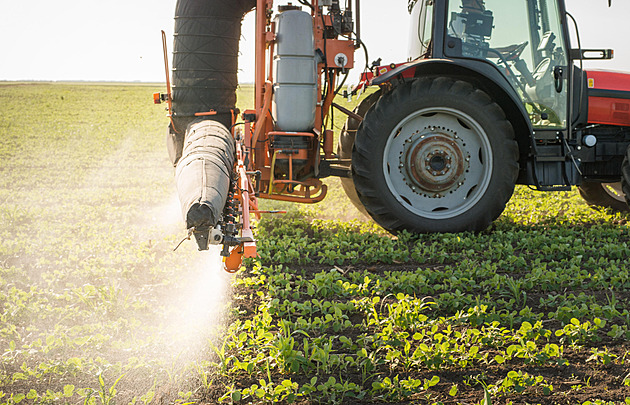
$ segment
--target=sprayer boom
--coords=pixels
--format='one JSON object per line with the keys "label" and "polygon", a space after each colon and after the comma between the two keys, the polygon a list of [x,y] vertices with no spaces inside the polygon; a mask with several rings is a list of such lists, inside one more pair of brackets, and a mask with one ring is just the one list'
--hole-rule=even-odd
{"label": "sprayer boom", "polygon": [[[361,43],[354,28],[353,1],[358,13],[360,0],[299,0],[300,5],[284,4],[274,9],[274,0],[178,0],[176,8],[175,45],[173,56],[173,79],[171,83],[166,57],[167,93],[153,95],[156,103],[167,102],[171,122],[167,139],[169,152],[176,169],[177,186],[189,237],[194,236],[200,250],[208,249],[210,245],[221,245],[226,270],[233,272],[240,268],[243,258],[256,257],[256,246],[250,223],[250,214],[258,216],[264,212],[258,209],[257,197],[290,202],[315,203],[322,201],[328,191],[321,178],[333,175],[350,177],[349,159],[341,159],[333,153],[332,107],[357,119],[356,114],[332,102],[354,65],[354,51]],[[255,109],[240,114],[235,107],[237,82],[236,77],[240,24],[245,14],[256,7],[256,48]]]}

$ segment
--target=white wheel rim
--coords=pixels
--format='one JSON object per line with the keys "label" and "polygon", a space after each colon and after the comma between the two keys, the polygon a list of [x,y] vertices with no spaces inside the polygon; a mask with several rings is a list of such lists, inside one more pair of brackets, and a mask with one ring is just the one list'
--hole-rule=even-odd
{"label": "white wheel rim", "polygon": [[400,204],[414,214],[429,219],[449,219],[465,213],[478,203],[487,191],[493,172],[493,156],[490,142],[485,131],[478,122],[468,115],[458,110],[444,107],[431,107],[414,112],[401,121],[389,135],[383,154],[383,172],[389,189]]}

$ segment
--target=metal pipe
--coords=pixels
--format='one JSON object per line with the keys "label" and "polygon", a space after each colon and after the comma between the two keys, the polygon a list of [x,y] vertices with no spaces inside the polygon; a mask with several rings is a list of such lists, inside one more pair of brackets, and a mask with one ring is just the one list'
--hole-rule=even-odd
{"label": "metal pipe", "polygon": [[[361,42],[361,19],[360,4],[360,0],[356,0],[356,8],[355,6],[356,14],[356,25],[355,30],[356,40],[356,44],[357,48],[360,46]],[[366,65],[370,62],[366,61]]]}
{"label": "metal pipe", "polygon": [[263,106],[263,88],[265,81],[265,67],[266,45],[265,31],[266,29],[266,14],[267,0],[257,0],[256,13],[256,25],[255,56],[256,60],[255,69],[255,107],[257,114],[263,114],[262,108]]}

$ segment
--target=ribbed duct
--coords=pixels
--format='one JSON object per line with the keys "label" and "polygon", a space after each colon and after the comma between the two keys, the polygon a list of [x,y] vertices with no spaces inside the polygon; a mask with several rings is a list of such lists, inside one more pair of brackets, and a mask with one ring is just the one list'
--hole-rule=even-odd
{"label": "ribbed duct", "polygon": [[230,185],[230,177],[233,169],[235,149],[234,139],[226,127],[216,121],[204,120],[189,126],[186,136],[186,143],[183,150],[183,156],[177,164],[176,173],[176,181],[181,205],[187,228],[206,229],[216,226],[225,205]]}
{"label": "ribbed duct", "polygon": [[257,0],[178,0],[176,5],[172,81],[172,90],[175,128],[181,132],[185,131],[189,123],[195,119],[194,113],[216,110],[219,114],[211,118],[230,128],[231,124],[231,109],[235,108],[236,98],[239,44],[241,33],[241,25],[244,15],[255,7]]}
{"label": "ribbed duct", "polygon": [[[176,7],[172,84],[173,110],[173,122],[178,134],[171,138],[171,149],[180,149],[175,151],[177,188],[187,228],[194,229],[199,249],[208,249],[208,235],[211,228],[215,227],[220,220],[227,200],[235,156],[235,143],[229,129],[232,124],[231,110],[235,108],[236,98],[239,44],[242,19],[256,4],[256,0],[178,0]],[[195,117],[195,113],[203,113],[211,110],[217,111],[218,115]]]}

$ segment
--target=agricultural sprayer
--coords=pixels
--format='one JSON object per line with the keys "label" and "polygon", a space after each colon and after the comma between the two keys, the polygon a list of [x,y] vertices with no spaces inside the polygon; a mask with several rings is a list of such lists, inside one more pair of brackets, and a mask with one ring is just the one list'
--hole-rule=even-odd
{"label": "agricultural sprayer", "polygon": [[[168,143],[187,229],[203,251],[211,244],[222,244],[227,270],[237,270],[243,258],[257,255],[249,215],[259,215],[258,198],[311,204],[324,200],[327,190],[321,179],[337,175],[352,202],[388,231],[433,232],[481,231],[502,213],[517,183],[545,191],[567,190],[576,185],[589,204],[629,211],[626,196],[630,196],[630,74],[583,70],[582,59],[612,59],[611,49],[581,49],[577,24],[566,10],[564,0],[410,0],[408,5],[411,16],[409,59],[404,63],[368,66],[356,91],[368,86],[377,86],[352,112],[333,102],[355,64],[354,54],[362,45],[360,27],[360,0],[303,0],[274,7],[273,0],[179,0],[176,5],[172,81],[171,85],[166,47],[167,94],[154,94],[155,103],[167,102],[170,120]],[[238,47],[243,16],[254,8],[256,15],[255,62],[255,109],[240,112],[236,108]],[[331,119],[333,108],[348,116],[335,149]],[[569,24],[575,27],[577,47],[570,46]],[[394,1],[381,6],[398,7]]]}

